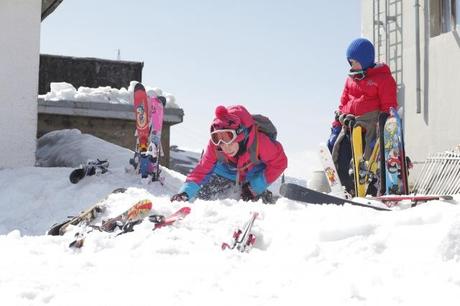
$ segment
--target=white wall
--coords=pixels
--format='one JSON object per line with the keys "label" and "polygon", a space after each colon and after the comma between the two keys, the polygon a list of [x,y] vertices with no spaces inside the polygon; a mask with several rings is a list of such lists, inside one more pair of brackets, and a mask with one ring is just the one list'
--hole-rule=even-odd
{"label": "white wall", "polygon": [[37,105],[39,62],[40,29],[41,15],[41,0],[0,0],[0,112],[0,167],[32,166],[35,162],[37,120]]}
{"label": "white wall", "polygon": [[[429,12],[428,7],[430,0],[420,0],[420,21],[419,26],[420,34],[421,112],[417,114],[416,101],[416,47],[415,43],[416,31],[414,1],[402,1],[402,13],[401,30],[403,50],[402,81],[403,88],[400,103],[404,105],[405,135],[407,153],[415,161],[422,162],[431,153],[438,152],[451,149],[460,143],[460,38],[458,32],[453,31],[434,37],[429,36]],[[362,14],[362,34],[372,39],[373,23],[372,0],[361,0]]]}

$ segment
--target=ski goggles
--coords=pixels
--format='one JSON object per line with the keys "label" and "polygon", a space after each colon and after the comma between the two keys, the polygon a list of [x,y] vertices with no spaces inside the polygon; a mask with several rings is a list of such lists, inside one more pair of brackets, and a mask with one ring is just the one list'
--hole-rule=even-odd
{"label": "ski goggles", "polygon": [[349,71],[348,76],[355,80],[363,80],[366,76],[366,74],[364,70],[361,70],[357,71]]}
{"label": "ski goggles", "polygon": [[211,132],[211,141],[214,145],[218,146],[222,143],[228,145],[232,143],[237,137],[238,136],[235,130],[229,129],[224,129],[222,130],[215,130]]}

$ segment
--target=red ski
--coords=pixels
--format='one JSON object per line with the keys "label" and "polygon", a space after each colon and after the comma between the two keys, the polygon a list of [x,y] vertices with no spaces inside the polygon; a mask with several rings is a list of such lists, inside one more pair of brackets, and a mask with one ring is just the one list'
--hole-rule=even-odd
{"label": "red ski", "polygon": [[138,140],[138,148],[136,148],[136,151],[141,152],[147,151],[149,139],[150,127],[149,101],[144,87],[141,83],[137,83],[134,90],[134,104],[136,119],[136,128]]}
{"label": "red ski", "polygon": [[373,198],[374,199],[379,200],[383,202],[397,202],[405,200],[409,200],[415,202],[423,201],[423,202],[427,201],[436,200],[453,200],[453,196],[443,195],[399,195],[401,196],[395,195],[388,195],[384,196],[381,196]]}
{"label": "red ski", "polygon": [[149,220],[154,223],[155,223],[153,230],[166,226],[171,225],[176,222],[176,221],[181,220],[187,216],[191,211],[191,207],[183,207],[171,215],[166,217],[161,215],[153,215],[149,216]]}

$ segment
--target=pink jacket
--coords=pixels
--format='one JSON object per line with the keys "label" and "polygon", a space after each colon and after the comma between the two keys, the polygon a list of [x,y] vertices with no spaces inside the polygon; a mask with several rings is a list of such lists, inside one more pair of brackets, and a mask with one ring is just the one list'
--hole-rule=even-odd
{"label": "pink jacket", "polygon": [[[185,185],[181,190],[187,192],[189,198],[193,198],[199,190],[199,186],[203,183],[208,175],[215,173],[224,177],[240,182],[249,182],[252,190],[259,194],[263,191],[280,176],[287,167],[287,159],[282,146],[279,142],[273,140],[265,134],[258,131],[252,117],[249,113],[243,106],[237,105],[228,108],[229,112],[239,117],[244,128],[244,132],[247,140],[246,145],[246,150],[237,157],[228,156],[209,140],[206,150],[199,163],[195,168],[187,177]],[[249,147],[257,140],[257,156],[260,162],[255,164],[251,159]]]}

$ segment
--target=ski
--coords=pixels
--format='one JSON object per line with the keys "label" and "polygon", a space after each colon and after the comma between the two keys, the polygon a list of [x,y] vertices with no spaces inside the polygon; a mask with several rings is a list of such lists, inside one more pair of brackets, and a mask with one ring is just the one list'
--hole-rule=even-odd
{"label": "ski", "polygon": [[255,221],[258,216],[258,212],[253,212],[243,231],[241,229],[237,229],[233,234],[233,240],[231,244],[223,242],[221,246],[222,250],[229,249],[236,249],[241,252],[248,252],[254,245],[256,241],[256,237],[251,231],[253,225]]}
{"label": "ski", "polygon": [[97,230],[107,232],[114,232],[117,228],[121,230],[116,236],[129,232],[133,231],[134,226],[142,222],[145,217],[147,217],[151,210],[152,206],[152,202],[149,200],[141,200],[135,204],[127,210],[121,214],[113,218],[103,221],[101,225],[96,225],[86,224],[90,229],[86,231],[85,227],[83,231],[81,231],[75,234],[75,240],[70,243],[69,246],[71,248],[81,248],[84,244],[87,235],[93,231],[93,230]]}
{"label": "ski", "polygon": [[435,200],[444,200],[446,201],[453,200],[453,196],[447,195],[383,195],[385,196],[374,197],[373,199],[379,200],[385,202],[397,202],[401,201],[408,200],[415,202],[419,202],[417,201],[423,202]]}
{"label": "ski", "polygon": [[355,198],[352,200],[347,199],[338,197],[333,195],[323,193],[304,187],[291,183],[286,183],[281,185],[280,189],[280,193],[282,196],[295,201],[308,204],[331,204],[340,205],[349,204],[362,207],[370,208],[378,210],[383,210],[387,211],[392,210],[383,203],[383,202],[366,198]]}
{"label": "ski", "polygon": [[136,139],[136,144],[134,157],[130,159],[130,164],[133,166],[137,173],[140,173],[142,178],[145,179],[148,177],[151,160],[151,156],[148,151],[149,146],[150,124],[149,100],[145,88],[140,82],[135,85],[133,96],[136,125],[136,129],[135,133]]}
{"label": "ski", "polygon": [[332,194],[339,197],[346,198],[346,194],[345,189],[341,182],[330,152],[326,145],[322,142],[319,147],[319,155],[323,168],[325,175],[331,190]]}
{"label": "ski", "polygon": [[151,172],[152,181],[158,181],[162,182],[160,175],[160,160],[162,153],[161,139],[163,122],[164,112],[164,108],[166,103],[166,99],[162,96],[156,97],[150,97],[151,115],[151,122],[150,143],[149,150],[154,158],[152,159],[153,165]]}
{"label": "ski", "polygon": [[351,139],[352,145],[353,165],[353,169],[355,189],[355,196],[362,197],[366,196],[366,172],[365,161],[363,155],[363,150],[362,127],[359,125],[353,125],[351,131],[352,141]]}
{"label": "ski", "polygon": [[87,225],[92,221],[100,214],[105,211],[105,203],[109,197],[113,194],[120,193],[124,193],[126,190],[126,188],[117,188],[110,193],[106,197],[82,212],[76,216],[72,217],[67,220],[53,225],[47,232],[47,234],[55,236],[60,235],[64,235],[70,225],[78,226]]}
{"label": "ski", "polygon": [[174,224],[176,221],[181,220],[187,216],[191,212],[191,208],[189,207],[183,207],[179,209],[179,210],[172,214],[166,217],[162,215],[153,215],[149,216],[149,221],[150,221],[156,224],[155,225],[153,229],[154,230],[158,229],[162,227]]}

